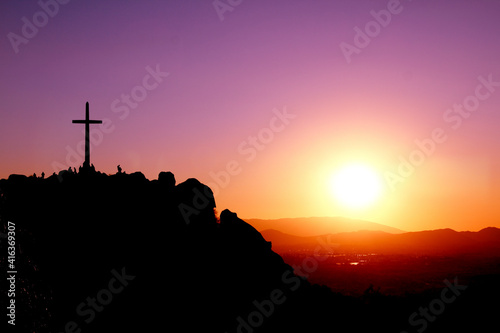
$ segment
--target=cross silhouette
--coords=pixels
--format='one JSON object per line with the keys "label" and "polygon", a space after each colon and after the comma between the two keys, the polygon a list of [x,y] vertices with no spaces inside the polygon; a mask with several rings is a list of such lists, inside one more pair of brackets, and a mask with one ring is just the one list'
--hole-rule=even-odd
{"label": "cross silhouette", "polygon": [[84,120],[73,120],[72,123],[85,124],[85,161],[83,166],[88,168],[89,166],[90,168],[90,144],[89,140],[90,124],[102,124],[102,120],[90,120],[89,117],[89,104],[87,101],[86,106],[86,119]]}

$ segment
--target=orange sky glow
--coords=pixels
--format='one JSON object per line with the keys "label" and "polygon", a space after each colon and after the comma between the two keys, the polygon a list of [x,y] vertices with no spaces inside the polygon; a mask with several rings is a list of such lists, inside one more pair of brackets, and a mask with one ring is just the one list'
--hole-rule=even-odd
{"label": "orange sky glow", "polygon": [[[500,47],[498,43],[500,4],[492,1],[401,1],[388,24],[367,40],[358,31],[376,23],[373,12],[387,11],[388,1],[320,2],[245,3],[220,17],[209,1],[205,5],[123,3],[117,12],[115,4],[101,3],[89,7],[72,1],[27,43],[17,44],[5,37],[0,49],[2,74],[0,108],[0,179],[13,174],[49,174],[82,164],[83,127],[70,123],[74,119],[83,119],[86,101],[90,103],[90,118],[106,120],[103,125],[92,125],[92,161],[99,171],[114,174],[119,163],[126,173],[140,171],[153,180],[162,171],[173,171],[178,183],[193,177],[209,185],[215,193],[218,212],[228,208],[243,218],[273,218],[323,216],[340,216],[371,221],[410,231],[443,228],[474,231],[489,226],[500,227]],[[331,178],[346,165],[358,163],[369,167],[381,178],[382,192],[371,205],[354,209],[342,204],[332,195]],[[5,6],[0,15],[4,33],[22,34],[22,18],[40,10],[36,3]],[[346,45],[357,46],[357,52],[346,53]]]}

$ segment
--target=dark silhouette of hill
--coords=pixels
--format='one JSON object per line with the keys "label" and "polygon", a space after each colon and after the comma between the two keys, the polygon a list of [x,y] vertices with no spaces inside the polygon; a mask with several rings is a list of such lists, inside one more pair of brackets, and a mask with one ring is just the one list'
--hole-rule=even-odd
{"label": "dark silhouette of hill", "polygon": [[[219,220],[215,211],[216,203],[211,190],[194,178],[176,185],[174,174],[166,172],[159,175],[158,180],[149,181],[139,172],[108,175],[83,168],[79,173],[68,171],[44,179],[15,175],[0,181],[0,218],[5,233],[8,220],[16,224],[17,306],[17,328],[24,332],[81,332],[137,332],[162,331],[205,332],[361,332],[371,331],[399,332],[408,326],[408,315],[441,292],[402,298],[384,297],[369,289],[362,299],[340,295],[323,286],[312,285],[305,279],[294,274],[294,269],[272,250],[272,245],[253,227],[228,210],[222,211]],[[456,311],[471,311],[472,319],[457,321],[451,308],[436,326],[439,332],[456,332],[458,327],[475,328],[484,308],[472,303],[466,303]],[[475,302],[485,301],[481,296],[489,285],[482,280],[469,288],[469,298]],[[2,246],[0,262],[5,263],[6,252]],[[6,300],[6,291],[0,295]],[[495,290],[492,297],[500,296]]]}
{"label": "dark silhouette of hill", "polygon": [[[332,324],[330,314],[347,312],[350,307],[342,308],[334,300],[341,297],[324,288],[314,286],[293,274],[293,269],[285,263],[255,229],[228,210],[223,211],[218,222],[212,190],[193,178],[176,185],[172,173],[161,173],[158,180],[149,181],[140,173],[107,175],[97,172],[64,172],[59,177],[54,175],[45,179],[15,175],[0,181],[1,200],[0,213],[5,229],[7,221],[15,222],[17,231],[19,278],[18,288],[27,290],[18,294],[18,327],[37,332],[62,332],[69,323],[90,332],[174,330],[189,332],[233,332],[248,330],[249,315],[258,311],[250,320],[259,332],[294,331],[318,331],[322,326]],[[113,295],[110,303],[103,305],[98,300],[108,303],[106,288],[120,289],[118,282],[108,283],[118,275],[127,284],[120,293]],[[269,299],[277,300],[281,304],[269,305]],[[88,303],[96,298],[97,304]]]}
{"label": "dark silhouette of hill", "polygon": [[362,230],[379,231],[396,234],[405,232],[399,229],[381,224],[372,222],[341,217],[308,217],[306,218],[290,218],[272,219],[268,220],[264,219],[247,219],[246,221],[260,231],[271,229],[279,230],[284,233],[294,235],[306,237],[327,234],[333,234],[345,232],[353,232]]}

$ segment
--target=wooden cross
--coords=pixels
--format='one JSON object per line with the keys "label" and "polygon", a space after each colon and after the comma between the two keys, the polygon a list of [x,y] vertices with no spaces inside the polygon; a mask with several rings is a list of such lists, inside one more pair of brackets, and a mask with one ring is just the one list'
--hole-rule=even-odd
{"label": "wooden cross", "polygon": [[84,120],[73,120],[72,123],[85,124],[85,161],[83,166],[88,168],[89,166],[90,168],[90,144],[89,140],[90,124],[102,124],[102,120],[90,120],[89,117],[89,104],[87,101],[86,106],[86,119]]}

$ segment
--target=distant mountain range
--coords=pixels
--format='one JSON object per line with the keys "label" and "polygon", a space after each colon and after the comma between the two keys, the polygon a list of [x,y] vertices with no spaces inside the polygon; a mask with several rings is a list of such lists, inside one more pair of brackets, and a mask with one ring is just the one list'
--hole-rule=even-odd
{"label": "distant mountain range", "polygon": [[353,232],[362,230],[375,231],[380,231],[393,234],[405,233],[405,231],[392,227],[372,222],[341,217],[310,217],[306,218],[292,218],[270,219],[245,219],[245,221],[255,227],[259,232],[268,229],[275,229],[287,234],[300,236],[304,237],[347,232]]}
{"label": "distant mountain range", "polygon": [[348,232],[318,236],[301,237],[284,233],[276,230],[270,229],[260,232],[265,239],[272,242],[273,249],[279,253],[291,251],[313,251],[322,242],[327,242],[335,248],[334,252],[343,253],[366,253],[389,254],[444,255],[477,254],[484,256],[500,256],[500,229],[491,227],[475,232],[458,232],[451,229],[443,229],[395,234],[379,231],[364,231]]}

